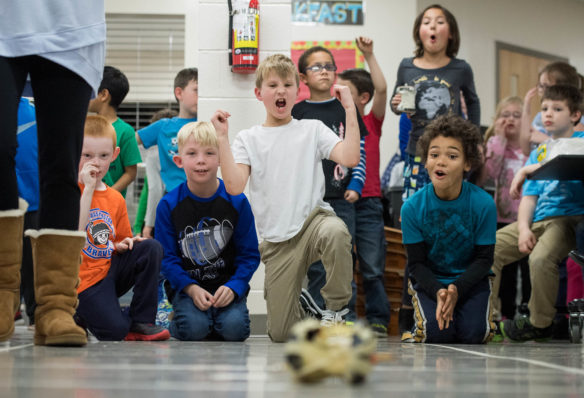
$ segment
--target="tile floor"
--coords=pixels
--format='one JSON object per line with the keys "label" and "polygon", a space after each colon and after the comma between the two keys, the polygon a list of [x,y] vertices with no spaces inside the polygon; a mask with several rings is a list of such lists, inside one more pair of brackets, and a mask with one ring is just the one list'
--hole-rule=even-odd
{"label": "tile floor", "polygon": [[393,360],[377,365],[362,386],[350,386],[339,379],[328,379],[314,386],[294,383],[283,362],[284,345],[271,343],[267,336],[253,336],[244,343],[200,342],[100,342],[93,340],[84,348],[61,348],[33,346],[32,333],[23,326],[17,326],[15,334],[9,342],[0,343],[0,397],[84,398],[105,397],[248,397],[252,398],[369,397],[498,397],[503,396],[584,397],[584,346],[565,342],[475,345],[444,345],[402,344],[395,337],[378,341],[378,351],[391,353]]}

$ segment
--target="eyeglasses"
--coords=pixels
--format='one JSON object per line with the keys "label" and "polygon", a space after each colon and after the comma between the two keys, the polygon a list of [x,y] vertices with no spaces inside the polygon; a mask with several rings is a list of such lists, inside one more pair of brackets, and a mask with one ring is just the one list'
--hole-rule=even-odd
{"label": "eyeglasses", "polygon": [[521,113],[519,112],[507,113],[509,112],[505,112],[500,115],[501,118],[510,118],[512,117],[516,119],[520,119],[521,117]]}
{"label": "eyeglasses", "polygon": [[316,64],[314,65],[306,68],[306,71],[310,71],[314,73],[320,72],[320,71],[324,70],[328,71],[333,72],[337,70],[337,66],[336,65],[327,63],[326,65]]}

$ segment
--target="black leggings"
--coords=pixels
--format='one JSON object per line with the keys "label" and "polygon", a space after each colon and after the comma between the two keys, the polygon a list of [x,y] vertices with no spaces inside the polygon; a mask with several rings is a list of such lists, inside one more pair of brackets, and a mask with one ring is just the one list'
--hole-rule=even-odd
{"label": "black leggings", "polygon": [[39,228],[50,228],[78,230],[80,192],[77,182],[78,167],[82,146],[84,125],[91,93],[91,88],[85,80],[73,72],[53,62],[38,56],[31,56],[8,58],[0,56],[0,186],[3,192],[0,196],[0,210],[14,209],[18,207],[18,191],[15,167],[17,116],[19,101],[27,77],[29,73],[35,102],[38,137],[38,157],[40,188]]}

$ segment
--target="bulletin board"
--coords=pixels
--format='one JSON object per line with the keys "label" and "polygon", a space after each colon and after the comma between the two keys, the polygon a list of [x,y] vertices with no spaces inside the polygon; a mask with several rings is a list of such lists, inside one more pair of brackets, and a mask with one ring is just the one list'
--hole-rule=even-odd
{"label": "bulletin board", "polygon": [[[330,50],[333,55],[338,68],[336,73],[352,68],[364,68],[364,56],[358,49],[354,41],[293,41],[291,47],[291,57],[294,63],[298,66],[298,60],[304,51],[314,46],[321,46]],[[309,98],[309,89],[302,81],[300,84],[300,90],[297,101],[298,102],[303,100]]]}

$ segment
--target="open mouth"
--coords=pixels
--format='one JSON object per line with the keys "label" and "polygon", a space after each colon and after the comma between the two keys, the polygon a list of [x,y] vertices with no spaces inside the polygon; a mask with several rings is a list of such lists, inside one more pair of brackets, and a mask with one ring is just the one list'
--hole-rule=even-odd
{"label": "open mouth", "polygon": [[276,107],[279,108],[284,108],[286,105],[286,100],[284,99],[278,99],[276,102]]}
{"label": "open mouth", "polygon": [[447,174],[446,173],[440,170],[436,171],[435,174],[439,177],[443,177]]}
{"label": "open mouth", "polygon": [[197,173],[205,173],[209,170],[207,169],[195,169],[194,171]]}
{"label": "open mouth", "polygon": [[436,34],[435,36],[434,34],[430,36],[431,41],[434,42],[436,41]]}

